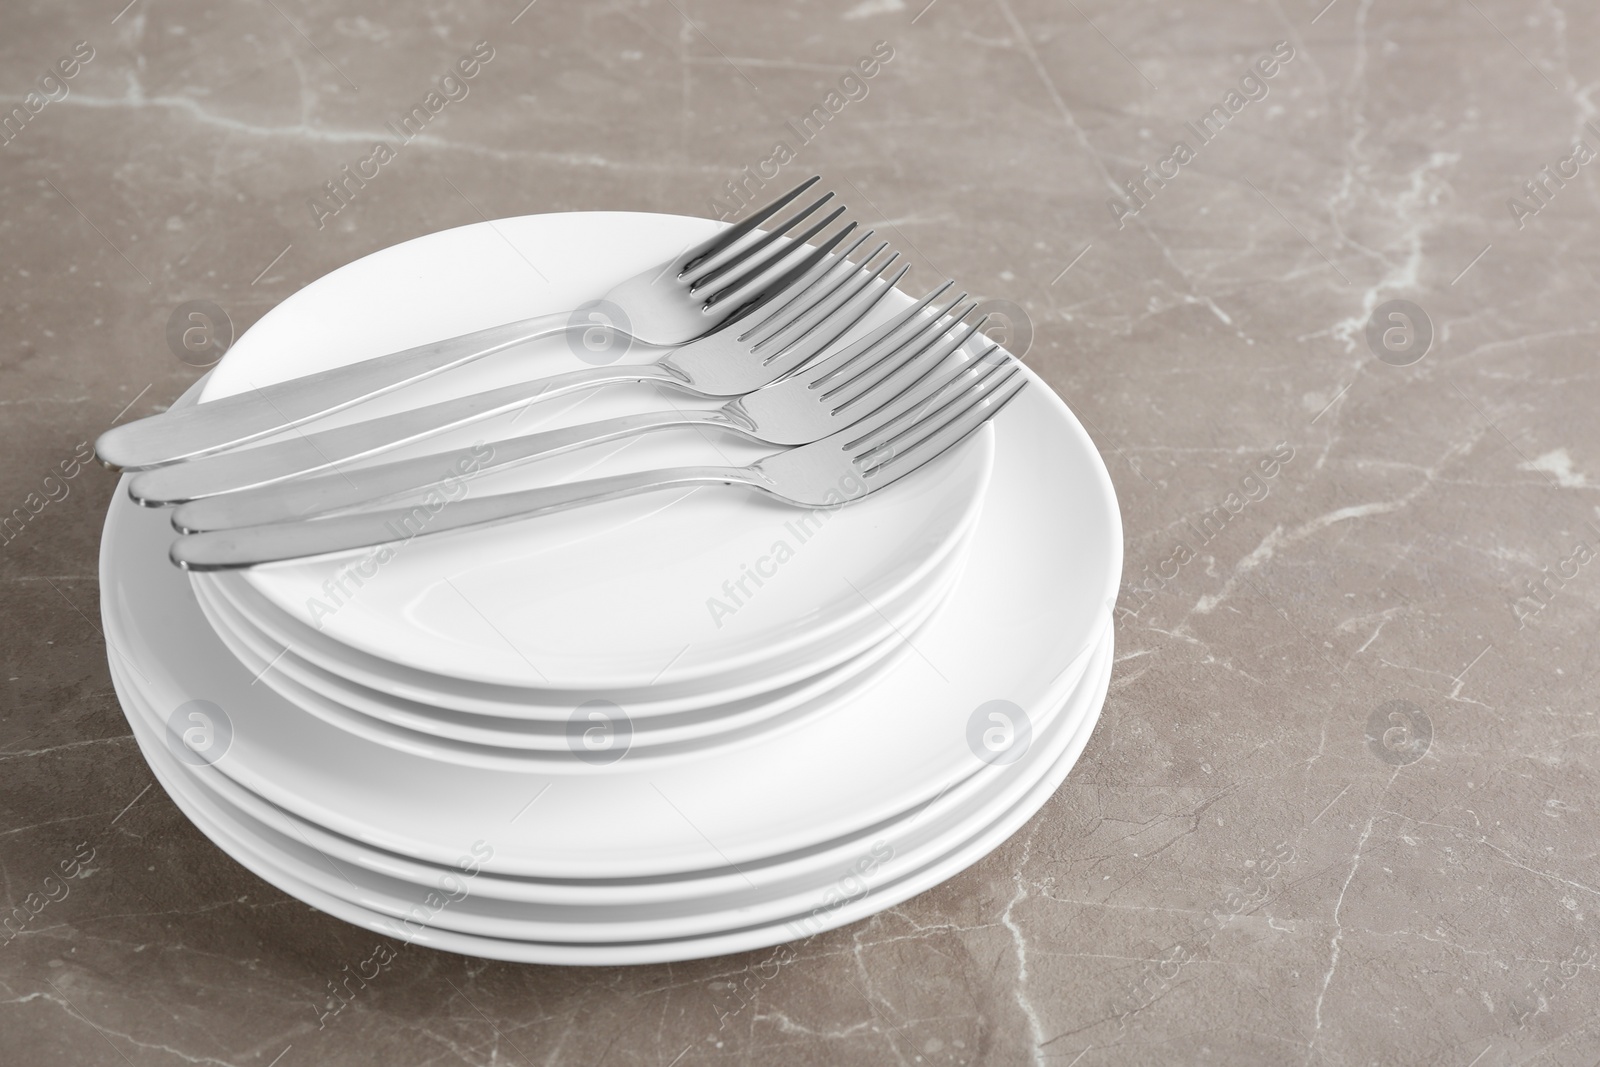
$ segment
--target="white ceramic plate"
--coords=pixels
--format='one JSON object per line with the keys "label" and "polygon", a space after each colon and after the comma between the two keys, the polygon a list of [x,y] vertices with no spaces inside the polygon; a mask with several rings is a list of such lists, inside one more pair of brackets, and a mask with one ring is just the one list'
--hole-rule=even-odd
{"label": "white ceramic plate", "polygon": [[[927,568],[889,599],[873,601],[874,617],[753,666],[712,679],[632,689],[574,691],[497,685],[446,678],[355,650],[298,623],[286,613],[254,593],[244,575],[191,575],[191,583],[204,604],[224,604],[277,654],[287,648],[281,663],[293,674],[297,661],[329,678],[373,692],[380,699],[475,715],[501,716],[518,720],[564,721],[574,707],[598,697],[626,707],[634,720],[691,713],[702,720],[713,708],[772,697],[840,669],[925,618],[950,590],[950,581],[963,564],[973,522],[937,556],[927,561]],[[342,698],[304,674],[296,679],[336,700]]]}
{"label": "white ceramic plate", "polygon": [[[500,769],[539,770],[543,761],[577,759],[567,723],[578,703],[563,709],[544,707],[547,717],[475,715],[396,698],[346,681],[301,660],[289,649],[254,631],[229,604],[219,602],[212,591],[197,585],[195,590],[208,620],[232,653],[263,684],[323,720],[380,744],[446,762]],[[836,698],[847,688],[869,686],[911,650],[910,644],[960,575],[957,564],[937,581],[937,596],[925,598],[919,613],[896,624],[897,633],[832,669],[769,693],[669,716],[638,716],[631,707],[619,706],[632,723],[630,759],[675,754],[745,741],[779,725],[795,725]]]}
{"label": "white ceramic plate", "polygon": [[499,874],[551,878],[652,877],[740,864],[846,837],[928,800],[976,763],[968,733],[987,701],[1011,700],[1043,730],[1060,701],[1059,679],[1090,645],[1114,600],[1121,555],[1120,525],[1111,488],[1098,454],[1066,407],[1038,381],[995,420],[996,463],[963,578],[896,670],[865,693],[853,693],[807,721],[806,728],[707,754],[537,774],[454,767],[372,745],[314,717],[260,685],[227,651],[201,615],[185,577],[163,562],[170,531],[163,514],[139,508],[119,493],[108,516],[102,554],[103,613],[144,677],[139,681],[154,707],[175,709],[198,697],[224,707],[233,724],[232,746],[216,767],[246,788],[306,820],[382,850],[450,865],[476,840],[490,841],[496,854],[484,867]]}
{"label": "white ceramic plate", "polygon": [[[604,900],[603,886],[589,886],[594,898],[558,903],[541,900],[548,887],[478,874],[467,897],[453,903],[433,925],[472,934],[527,940],[629,941],[700,935],[790,914],[823,896],[830,887],[848,875],[850,864],[876,847],[886,858],[868,881],[883,881],[919,867],[948,849],[951,842],[966,839],[1020,799],[1066,750],[1088,710],[1094,682],[1107,662],[1109,641],[1103,640],[1087,664],[1090,681],[1074,690],[1068,705],[1015,763],[977,789],[968,781],[944,790],[937,802],[873,831],[871,837],[842,843],[832,861],[786,864],[784,870],[759,872],[760,882],[740,867],[741,882],[718,892],[699,884],[700,893],[652,900]],[[244,839],[255,841],[280,867],[323,890],[400,918],[424,901],[444,869],[421,868],[415,881],[377,872],[373,862],[340,862],[341,854],[322,849],[327,835],[226,784],[226,778],[202,769],[181,775],[198,785],[191,798],[223,811]],[[152,731],[148,716],[142,722],[148,757],[176,774],[181,766],[162,747],[159,725]]]}
{"label": "white ceramic plate", "polygon": [[[430,947],[477,956],[521,962],[579,965],[633,964],[685,960],[766,947],[840,926],[888,908],[953,876],[1007,839],[1050,798],[1079,756],[1098,717],[1110,678],[1111,644],[1109,631],[1095,669],[1070,700],[1079,710],[1058,717],[1076,724],[1064,749],[1015,801],[966,838],[952,828],[943,835],[944,850],[917,866],[922,857],[899,851],[873,875],[885,878],[879,884],[845,877],[793,898],[801,909],[778,921],[752,923],[706,935],[612,943],[544,941],[469,934],[417,923],[401,926],[394,917],[319,888],[274,859],[271,849],[242,829],[246,822],[230,817],[227,806],[211,801],[141,734],[140,740],[159,779],[190,818],[240,863],[292,895],[357,925]],[[451,905],[431,913],[433,923],[450,911]],[[364,894],[351,885],[346,894],[359,897]]]}
{"label": "white ceramic plate", "polygon": [[[967,803],[967,798],[1002,786],[1015,776],[1015,767],[1000,773],[981,766],[942,786],[931,801],[897,813],[892,819],[861,829],[856,836],[827,841],[793,853],[775,854],[741,862],[738,866],[673,873],[649,878],[552,880],[521,876],[505,877],[492,873],[483,874],[481,885],[507,885],[505,892],[490,890],[488,895],[553,903],[633,903],[690,898],[741,890],[842,861],[860,850],[859,835],[874,836],[908,818],[936,818]],[[264,813],[293,827],[318,849],[342,861],[366,866],[383,875],[429,884],[448,868],[378,850],[299,818],[247,790],[221,772],[210,768],[194,772],[203,785],[259,816]],[[128,710],[140,712],[146,721],[134,725],[154,736],[163,734],[164,724],[135,681],[124,685]],[[116,643],[120,635],[108,630],[114,675],[122,685],[129,679],[122,665],[134,662]],[[1061,677],[1061,693],[1073,692],[1089,663],[1089,649]],[[1037,744],[1029,743],[1028,758],[1033,759],[1048,746],[1043,732]],[[1058,734],[1063,727],[1052,720],[1048,731]],[[590,899],[591,892],[604,899]]]}
{"label": "white ceramic plate", "polygon": [[[336,598],[329,585],[365,554],[255,568],[244,579],[291,616],[354,648],[445,677],[536,688],[614,690],[708,680],[766,662],[866,623],[887,634],[872,605],[919,578],[930,560],[961,533],[981,503],[992,447],[986,432],[883,493],[841,510],[808,513],[755,494],[719,486],[655,494],[510,524],[418,538],[404,545],[350,599]],[[528,216],[446,230],[387,248],[334,271],[275,307],[233,346],[205,384],[202,401],[510,320],[569,309],[703,237],[715,223],[674,216],[603,212]],[[662,466],[742,463],[774,450],[695,427],[670,431],[496,473],[472,483],[473,492]],[[539,341],[426,381],[330,420],[330,424],[586,365],[560,337]],[[453,432],[411,449],[434,449],[565,423],[689,403],[680,393],[644,386],[608,389]],[[546,285],[524,265],[507,270],[508,245],[548,267]],[[860,334],[912,301],[898,293],[856,333]]]}

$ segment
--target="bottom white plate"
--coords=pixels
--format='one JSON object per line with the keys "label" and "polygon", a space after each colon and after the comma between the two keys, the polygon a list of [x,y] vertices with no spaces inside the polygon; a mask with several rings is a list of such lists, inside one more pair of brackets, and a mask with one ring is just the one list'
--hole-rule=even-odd
{"label": "bottom white plate", "polygon": [[[863,855],[879,858],[871,875],[830,877],[788,899],[793,910],[776,919],[740,925],[743,908],[720,916],[728,928],[697,936],[591,943],[504,937],[442,929],[435,925],[472,901],[469,882],[466,896],[434,910],[429,922],[400,923],[395,916],[345,897],[364,895],[354,882],[343,895],[326,890],[327,878],[318,878],[297,861],[251,832],[164,751],[141,715],[130,715],[139,743],[159,780],[192,822],[238,862],[281,890],[344,920],[400,940],[463,954],[519,962],[577,965],[607,965],[679,961],[767,947],[841,926],[889,908],[946,880],[986,855],[1022,826],[1048,800],[1075,763],[1096,724],[1110,681],[1113,633],[1107,628],[1087,673],[1053,719],[1073,724],[1067,746],[1053,759],[1024,757],[1008,769],[1013,785],[1026,783],[1019,798],[966,813],[951,833],[928,846],[895,852],[893,834],[863,844]],[[113,671],[120,696],[129,704],[139,700],[126,670]],[[622,933],[634,924],[619,923],[616,931]]]}
{"label": "bottom white plate", "polygon": [[[696,936],[730,925],[723,913],[739,915],[739,925],[781,917],[798,904],[784,902],[846,875],[877,839],[894,840],[900,865],[908,870],[978,829],[995,812],[1010,806],[1031,786],[1033,777],[1065,751],[1089,707],[1075,698],[1061,714],[1053,714],[1012,765],[996,766],[992,775],[972,775],[945,783],[934,803],[913,807],[896,818],[822,848],[684,877],[568,882],[477,874],[470,899],[456,905],[437,925],[458,931],[527,940],[614,941]],[[167,771],[201,787],[204,803],[224,807],[249,840],[269,840],[281,858],[277,863],[318,888],[402,918],[454,871],[377,850],[295,817],[208,767],[182,766],[158,745],[147,755]],[[118,677],[126,706],[143,716],[141,735],[153,742],[166,741],[163,723],[125,672]],[[1060,692],[1063,701],[1079,690],[1085,671],[1105,653],[1098,647],[1085,657]]]}

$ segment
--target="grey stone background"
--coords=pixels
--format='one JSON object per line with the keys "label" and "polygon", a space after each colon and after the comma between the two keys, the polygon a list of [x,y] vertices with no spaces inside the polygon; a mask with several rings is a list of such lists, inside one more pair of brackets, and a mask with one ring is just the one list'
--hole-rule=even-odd
{"label": "grey stone background", "polygon": [[[716,0],[379,5],[353,0],[33,2],[0,11],[0,105],[18,107],[80,40],[94,52],[0,148],[0,514],[28,510],[0,557],[0,885],[10,908],[65,862],[78,876],[0,951],[0,1061],[22,1064],[1054,1064],[1593,1064],[1600,1056],[1595,628],[1600,611],[1600,424],[1594,417],[1596,302],[1597,13],[1547,2],[872,0],[762,5]],[[488,963],[412,948],[323,1031],[312,1002],[375,938],[283,896],[214,849],[154,787],[111,692],[97,620],[96,549],[113,478],[73,456],[112,421],[157,412],[201,372],[168,347],[168,318],[186,301],[211,301],[239,332],[285,296],[343,263],[406,238],[488,217],[595,207],[711,214],[715,197],[881,40],[894,57],[784,171],[823,173],[857,213],[911,252],[915,293],[949,274],[977,293],[1024,307],[1034,335],[1027,359],[1076,408],[1107,458],[1129,538],[1113,688],[1098,732],[1063,789],[1019,835],[952,882],[875,918],[799,944],[779,965],[768,952],[658,968],[556,969]],[[478,77],[320,228],[310,202],[480,40],[495,50]],[[1292,57],[1208,144],[1187,130],[1280,41]],[[1137,202],[1110,199],[1180,140],[1194,156]],[[1382,319],[1370,346],[1368,320],[1396,299],[1415,305],[1407,319]],[[1293,453],[1266,479],[1257,465],[1276,449]]]}

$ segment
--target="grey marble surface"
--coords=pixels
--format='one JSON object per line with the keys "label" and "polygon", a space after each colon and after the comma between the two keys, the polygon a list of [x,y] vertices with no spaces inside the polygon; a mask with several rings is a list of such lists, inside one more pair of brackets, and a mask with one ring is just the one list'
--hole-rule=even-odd
{"label": "grey marble surface", "polygon": [[[106,5],[15,3],[0,13],[0,99],[23,110],[0,147],[0,514],[26,513],[0,549],[5,666],[0,717],[0,890],[32,917],[0,945],[0,1061],[21,1064],[1057,1064],[1592,1064],[1600,1054],[1595,656],[1600,594],[1600,436],[1595,391],[1598,19],[1590,7],[1510,0],[1154,3],[1147,0],[871,0],[773,5],[701,0],[384,5],[116,0]],[[1025,310],[1033,336],[1027,356],[1091,428],[1120,494],[1128,539],[1114,681],[1101,724],[1073,775],[1026,829],[957,879],[874,918],[800,943],[781,967],[767,953],[630,969],[517,967],[409,948],[325,1029],[312,1002],[375,937],[310,909],[253,877],[200,836],[152,781],[112,693],[98,621],[97,540],[114,479],[73,456],[111,422],[160,411],[199,374],[168,346],[168,319],[186,301],[211,301],[241,330],[293,291],[341,264],[406,238],[488,217],[606,207],[703,215],[881,40],[893,56],[784,169],[819,172],[912,255],[914,292],[945,276]],[[347,201],[312,203],[481,40],[494,58]]]}

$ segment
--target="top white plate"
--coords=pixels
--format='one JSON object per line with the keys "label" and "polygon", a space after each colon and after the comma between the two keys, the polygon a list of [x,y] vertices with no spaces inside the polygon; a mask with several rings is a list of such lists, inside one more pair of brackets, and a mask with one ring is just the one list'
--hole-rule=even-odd
{"label": "top white plate", "polygon": [[[963,533],[980,507],[994,452],[989,429],[881,495],[836,511],[808,513],[748,492],[719,486],[655,494],[502,526],[417,538],[357,587],[348,570],[365,555],[256,568],[246,574],[252,587],[290,616],[355,649],[450,679],[542,689],[612,691],[709,682],[874,623],[877,604],[922,579],[942,550]],[[278,305],[242,337],[211,375],[201,401],[507,321],[573,308],[717,229],[708,220],[635,213],[571,213],[507,219],[436,233],[383,250],[334,271]],[[712,431],[685,428],[527,465],[473,482],[473,493],[679,464],[745,463],[773,450]],[[333,425],[553,372],[590,366],[559,336],[485,359],[318,424]],[[383,459],[641,410],[702,403],[652,385],[609,388],[476,424]],[[644,362],[661,351],[640,347],[624,358]],[[884,307],[859,333],[892,313]],[[911,301],[896,293],[893,311]]]}

